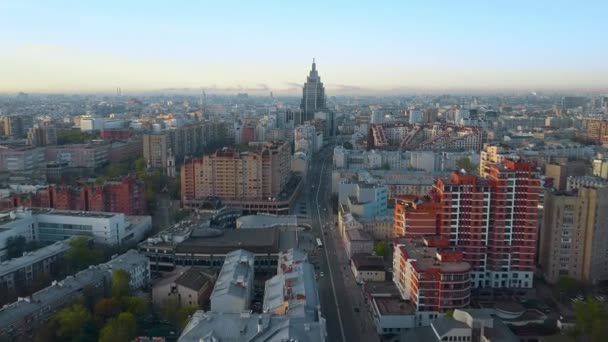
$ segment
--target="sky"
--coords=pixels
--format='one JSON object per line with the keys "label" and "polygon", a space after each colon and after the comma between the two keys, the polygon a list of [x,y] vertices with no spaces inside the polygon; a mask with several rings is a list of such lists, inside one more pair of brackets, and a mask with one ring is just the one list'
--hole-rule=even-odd
{"label": "sky", "polygon": [[0,0],[0,92],[113,92],[120,86],[124,92],[180,88],[204,88],[208,91],[298,93],[306,79],[313,56],[328,93],[398,93],[412,90],[447,89],[577,89],[608,90],[608,1],[497,1],[456,1],[414,0],[404,1],[156,1],[60,1]]}

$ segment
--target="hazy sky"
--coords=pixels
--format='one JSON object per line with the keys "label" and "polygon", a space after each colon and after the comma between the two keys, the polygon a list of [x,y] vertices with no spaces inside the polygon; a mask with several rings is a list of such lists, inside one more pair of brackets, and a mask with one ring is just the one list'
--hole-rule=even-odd
{"label": "hazy sky", "polygon": [[329,92],[393,91],[414,88],[437,89],[458,88],[462,89],[515,88],[532,89],[555,88],[608,88],[608,1],[438,1],[269,1],[54,1],[0,0],[0,92],[114,91],[119,86],[125,91],[185,87],[225,89],[272,90],[276,93],[299,90],[309,70],[312,57],[316,57],[320,74]]}

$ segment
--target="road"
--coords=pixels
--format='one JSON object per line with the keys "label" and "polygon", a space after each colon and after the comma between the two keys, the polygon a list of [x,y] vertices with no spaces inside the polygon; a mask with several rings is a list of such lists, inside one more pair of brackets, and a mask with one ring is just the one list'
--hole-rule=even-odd
{"label": "road", "polygon": [[328,341],[340,341],[344,342],[359,341],[378,341],[379,339],[375,332],[368,312],[364,305],[361,291],[356,285],[351,273],[347,266],[347,261],[342,243],[337,236],[330,199],[331,189],[331,173],[332,147],[326,147],[313,160],[308,173],[306,185],[307,189],[308,214],[312,222],[314,236],[321,238],[325,247],[320,253],[319,263],[320,271],[324,273],[323,277],[319,278],[319,294],[322,312],[327,321]]}

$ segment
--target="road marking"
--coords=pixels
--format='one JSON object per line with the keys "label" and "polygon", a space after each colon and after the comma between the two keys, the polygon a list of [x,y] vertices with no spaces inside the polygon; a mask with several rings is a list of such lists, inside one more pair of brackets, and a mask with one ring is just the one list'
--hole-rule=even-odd
{"label": "road marking", "polygon": [[321,237],[323,241],[324,247],[323,249],[328,267],[330,279],[331,284],[335,303],[337,311],[338,318],[342,340],[344,342],[346,342],[341,314],[340,309],[338,303],[336,291],[334,282],[332,269],[327,250],[327,245],[324,232],[323,226],[321,220],[319,204],[319,193],[321,186],[323,171],[325,167],[325,163],[323,162],[321,171],[319,175],[319,183],[317,187],[316,198],[316,209],[318,218],[318,222],[320,227],[321,233]]}

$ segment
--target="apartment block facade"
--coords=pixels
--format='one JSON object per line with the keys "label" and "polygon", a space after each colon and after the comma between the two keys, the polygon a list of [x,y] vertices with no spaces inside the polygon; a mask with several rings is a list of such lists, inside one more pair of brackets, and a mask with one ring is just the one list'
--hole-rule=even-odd
{"label": "apartment block facade", "polygon": [[409,239],[395,244],[393,256],[393,279],[403,299],[411,302],[418,312],[444,312],[451,309],[467,307],[470,303],[471,285],[470,271],[472,266],[464,260],[462,252],[450,247],[447,239],[439,237],[429,237],[425,238]]}
{"label": "apartment block facade", "polygon": [[447,239],[451,246],[458,248],[463,254],[464,260],[470,263],[472,268],[472,283],[474,287],[514,288],[532,288],[535,265],[539,193],[540,181],[538,173],[529,163],[507,159],[501,164],[492,164],[487,167],[487,175],[485,179],[455,171],[448,179],[437,179],[433,188],[426,197],[398,200],[395,210],[395,235],[405,237],[411,237],[437,234]]}
{"label": "apartment block facade", "polygon": [[557,283],[562,276],[570,277],[586,283],[596,284],[601,281],[608,280],[608,256],[607,252],[608,240],[608,187],[581,187],[575,192],[548,192],[545,196],[543,221],[541,226],[539,260],[544,278],[551,283]]}
{"label": "apartment block facade", "polygon": [[201,158],[196,158],[186,161],[182,168],[181,175],[182,200],[184,204],[209,197],[218,197],[224,200],[246,199],[259,200],[265,200],[278,197],[283,190],[290,178],[290,147],[285,141],[275,141],[264,143],[253,143],[249,145],[249,151],[243,153],[233,149],[224,148]]}

